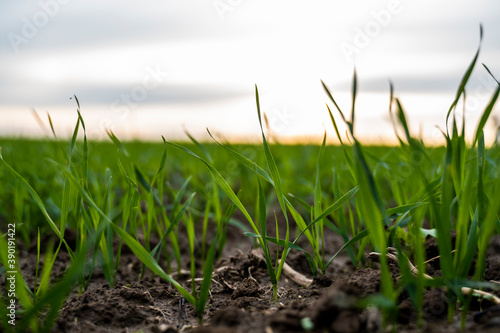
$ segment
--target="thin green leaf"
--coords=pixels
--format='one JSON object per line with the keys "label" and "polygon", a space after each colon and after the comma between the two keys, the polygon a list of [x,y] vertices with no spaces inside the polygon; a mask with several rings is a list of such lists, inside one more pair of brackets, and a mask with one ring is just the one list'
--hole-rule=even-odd
{"label": "thin green leaf", "polygon": [[477,60],[480,52],[483,35],[483,29],[481,24],[480,26],[480,38],[478,48],[476,53],[472,61],[461,80],[461,81],[456,93],[455,99],[449,109],[447,113],[446,120],[446,124],[448,124],[449,117],[452,111],[456,106],[461,96],[465,89],[465,87],[475,66]]}
{"label": "thin green leaf", "polygon": [[203,313],[205,309],[209,294],[212,281],[212,276],[214,263],[216,256],[216,252],[218,241],[219,234],[217,233],[211,243],[203,269],[203,277],[198,298],[196,307],[198,316],[200,323],[204,322],[203,321]]}
{"label": "thin green leaf", "polygon": [[495,92],[488,104],[483,112],[483,113],[477,127],[474,139],[473,145],[474,147],[482,134],[483,130],[483,129],[487,121],[490,116],[493,109],[500,93],[500,84],[495,91]]}

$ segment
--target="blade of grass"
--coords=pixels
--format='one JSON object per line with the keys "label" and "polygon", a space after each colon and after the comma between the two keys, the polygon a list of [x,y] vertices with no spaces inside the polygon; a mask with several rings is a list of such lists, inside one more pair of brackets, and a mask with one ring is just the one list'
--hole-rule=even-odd
{"label": "blade of grass", "polygon": [[[499,223],[498,217],[498,213],[500,209],[500,196],[497,195],[491,198],[490,203],[484,221],[480,222],[480,228],[478,240],[478,247],[477,262],[474,277],[475,280],[480,281],[484,280],[484,276],[486,259],[486,253],[489,246],[490,240],[494,233],[498,223]],[[497,177],[494,182],[494,191],[491,193],[498,193],[500,190],[500,178]]]}
{"label": "blade of grass", "polygon": [[473,145],[474,147],[482,134],[483,129],[487,121],[490,116],[493,109],[500,93],[500,84],[499,84],[494,93],[491,99],[483,112],[477,127],[474,139]]}
{"label": "blade of grass", "polygon": [[449,117],[452,111],[456,106],[462,94],[465,90],[465,87],[475,66],[477,60],[480,52],[483,35],[483,29],[481,24],[480,27],[480,38],[478,48],[474,57],[472,61],[461,80],[461,81],[456,93],[455,99],[451,105],[447,113],[446,120],[447,132],[448,134],[448,123]]}
{"label": "blade of grass", "polygon": [[276,192],[280,206],[286,219],[287,219],[287,207],[285,204],[285,197],[282,184],[280,175],[276,163],[266,139],[262,125],[260,105],[258,90],[257,86],[255,86],[255,91],[257,110],[262,137],[263,141],[263,145],[266,159],[268,166],[271,178],[273,181]]}
{"label": "blade of grass", "polygon": [[113,229],[124,241],[136,256],[153,272],[162,278],[166,281],[170,282],[179,292],[186,300],[192,304],[196,304],[195,298],[175,280],[163,271],[156,261],[144,248],[139,242],[132,237],[126,232],[115,224],[112,223],[110,224]]}
{"label": "blade of grass", "polygon": [[[266,197],[263,190],[259,179],[257,179],[258,183],[258,189],[256,205],[256,220],[259,224],[260,231],[260,235],[253,233],[251,234],[256,236],[256,238],[261,238],[263,242],[261,242],[266,263],[266,266],[272,285],[277,285],[276,273],[274,268],[272,262],[270,255],[270,251],[268,243],[269,239],[274,239],[267,236],[267,208]],[[244,232],[243,234],[251,237],[248,232]]]}
{"label": "blade of grass", "polygon": [[189,253],[190,259],[191,283],[192,292],[196,299],[198,297],[196,294],[196,286],[195,281],[196,273],[195,250],[195,238],[194,223],[191,215],[189,213],[188,216],[184,221],[188,238]]}
{"label": "blade of grass", "polygon": [[37,193],[26,180],[9,165],[3,158],[2,154],[0,149],[0,159],[3,163],[12,176],[20,182],[28,192],[39,208],[51,228],[54,232],[64,244],[66,248],[71,255],[74,254],[72,250],[64,239],[59,229],[48,213],[46,208],[43,202]]}
{"label": "blade of grass", "polygon": [[[321,83],[327,95],[333,103],[336,108],[341,116],[344,123],[349,124],[340,108],[331,94],[328,88],[325,83],[321,80]],[[350,128],[350,129],[352,133],[351,126]]]}
{"label": "blade of grass", "polygon": [[[285,240],[285,245],[282,251],[282,255],[280,263],[276,271],[276,280],[278,280],[280,276],[286,257],[288,253],[288,242],[289,224],[288,220],[287,207],[289,204],[286,200],[281,179],[276,162],[268,144],[264,131],[262,123],[260,106],[260,102],[258,90],[257,85],[255,85],[255,94],[258,118],[262,136],[264,151],[266,160],[271,178],[273,181],[273,186],[275,189],[279,204],[281,208],[286,222],[287,228],[287,237]],[[273,284],[274,299],[277,299],[277,284]]]}
{"label": "blade of grass", "polygon": [[445,158],[441,183],[441,200],[439,212],[435,212],[437,217],[435,225],[437,232],[438,248],[439,248],[441,268],[445,279],[452,279],[454,274],[452,269],[451,240],[450,236],[451,232],[451,220],[450,209],[454,196],[454,187],[451,170],[452,148],[450,139],[447,139],[448,144],[446,149]]}
{"label": "blade of grass", "polygon": [[[344,156],[351,174],[354,181],[356,181],[356,174],[351,156],[348,153],[346,148],[343,143],[340,135],[338,129],[335,119],[330,109],[327,104],[328,113],[329,111],[330,118],[335,130],[338,139],[341,144],[344,154]],[[340,109],[339,112],[341,112]]]}
{"label": "blade of grass", "polygon": [[355,111],[355,105],[357,94],[357,77],[356,70],[355,68],[353,72],[352,89],[352,96],[351,115],[351,120],[350,124],[351,132],[353,135],[354,137],[354,131]]}
{"label": "blade of grass", "polygon": [[[320,167],[325,147],[326,139],[326,131],[325,131],[322,143],[320,150],[318,154],[316,166],[316,175],[314,193],[314,201],[313,216],[316,217],[321,215],[322,211],[322,195],[320,173]],[[313,248],[315,251],[318,258],[318,263],[323,275],[325,274],[324,259],[325,246],[324,241],[324,226],[323,219],[320,219],[315,225],[316,229],[314,235],[315,233],[315,243],[313,244]],[[319,247],[321,241],[321,254]]]}
{"label": "blade of grass", "polygon": [[185,133],[194,144],[194,145],[200,149],[208,162],[212,164],[213,162],[212,156],[210,154],[206,148],[201,144],[193,137],[186,131],[185,132]]}
{"label": "blade of grass", "polygon": [[399,99],[397,98],[396,97],[397,111],[397,115],[399,120],[403,127],[407,140],[408,144],[410,144],[412,143],[412,139],[409,130],[408,125],[406,119],[405,113],[402,105]]}
{"label": "blade of grass", "polygon": [[217,232],[215,236],[212,240],[203,269],[203,277],[197,302],[196,308],[198,316],[199,322],[203,324],[203,315],[207,302],[209,294],[212,281],[212,276],[214,264],[215,260],[219,234]]}

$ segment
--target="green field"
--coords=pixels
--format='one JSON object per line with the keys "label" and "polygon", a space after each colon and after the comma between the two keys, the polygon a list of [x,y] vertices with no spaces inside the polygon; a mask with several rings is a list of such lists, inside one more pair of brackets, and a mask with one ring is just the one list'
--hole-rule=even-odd
{"label": "green field", "polygon": [[[368,302],[380,307],[388,324],[394,318],[398,296],[407,291],[416,309],[421,309],[424,291],[429,285],[446,288],[450,304],[461,304],[464,315],[471,297],[493,298],[465,288],[494,288],[484,278],[486,253],[491,236],[500,233],[500,148],[497,143],[484,143],[483,129],[496,101],[499,88],[483,113],[479,124],[467,124],[454,117],[454,109],[462,95],[474,63],[466,73],[449,112],[449,123],[443,134],[447,142],[445,147],[430,148],[411,134],[400,101],[391,97],[392,115],[398,132],[400,145],[393,147],[364,146],[353,136],[355,124],[354,103],[357,91],[355,77],[353,84],[353,109],[351,118],[335,108],[335,100],[331,94],[332,126],[343,120],[351,131],[351,140],[337,146],[319,145],[295,146],[269,144],[263,132],[261,145],[232,145],[228,143],[171,143],[121,142],[111,132],[109,142],[86,141],[84,119],[75,113],[75,134],[71,140],[1,140],[0,182],[1,260],[0,275],[7,277],[10,271],[19,271],[19,257],[9,257],[9,248],[26,249],[40,242],[41,237],[52,234],[53,244],[39,255],[46,257],[37,271],[34,285],[26,285],[22,274],[16,274],[17,318],[15,329],[48,330],[52,326],[65,299],[75,286],[79,292],[86,291],[94,269],[101,268],[109,285],[114,286],[123,246],[128,246],[152,273],[172,283],[186,300],[193,304],[201,322],[210,290],[213,265],[225,244],[227,224],[235,225],[262,249],[275,298],[279,299],[277,283],[281,277],[284,261],[277,262],[269,244],[279,244],[277,257],[285,259],[291,251],[303,251],[297,240],[307,239],[311,249],[306,254],[312,275],[321,275],[336,257],[323,255],[328,244],[322,241],[326,228],[341,235],[345,242],[344,250],[356,267],[366,266],[365,252],[379,253],[382,289]],[[424,275],[424,241],[426,237],[437,237],[441,276],[431,279]],[[61,250],[70,253],[71,263],[65,274],[56,281],[51,281],[51,272]],[[0,314],[4,331],[12,329],[8,322],[10,296],[2,294],[0,300]],[[266,235],[266,225],[277,210],[283,218],[276,237]],[[191,270],[193,281],[191,286],[182,285],[169,275],[179,269]],[[401,276],[395,282],[391,277],[388,255],[397,256]],[[180,237],[189,240],[190,263],[182,259],[178,245]],[[74,248],[64,239],[69,229],[77,236]],[[474,138],[464,138],[465,126],[475,127]],[[195,253],[201,253],[202,268],[194,267]],[[202,275],[201,287],[195,289],[194,278]],[[205,236],[209,228],[216,231],[213,239]],[[256,89],[258,117],[260,121],[258,93]],[[160,240],[153,248],[150,239]],[[449,317],[453,316],[455,308],[450,306]],[[239,219],[232,218],[237,210]],[[419,270],[411,270],[413,263]]]}

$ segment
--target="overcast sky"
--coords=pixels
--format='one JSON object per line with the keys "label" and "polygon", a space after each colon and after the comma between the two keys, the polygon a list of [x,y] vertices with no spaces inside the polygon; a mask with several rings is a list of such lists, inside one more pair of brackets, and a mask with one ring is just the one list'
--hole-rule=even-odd
{"label": "overcast sky", "polygon": [[171,1],[99,1],[56,0],[22,1],[5,0],[0,3],[0,135],[31,135],[44,133],[30,111],[33,107],[43,118],[47,110],[62,130],[75,120],[75,102],[69,98],[75,94],[79,99],[90,129],[97,137],[107,127],[114,129],[126,138],[139,137],[146,138],[179,137],[184,129],[200,135],[207,126],[224,136],[258,134],[253,84],[258,84],[263,109],[268,113],[273,131],[284,136],[300,135],[309,136],[322,135],[323,124],[330,130],[320,78],[325,81],[346,111],[350,109],[349,92],[353,69],[357,69],[360,91],[358,132],[384,138],[379,124],[388,124],[387,109],[389,96],[388,79],[394,83],[396,93],[406,106],[415,127],[425,126],[428,133],[443,120],[462,75],[475,54],[479,41],[479,24],[484,26],[484,37],[479,62],[469,88],[471,129],[495,86],[480,63],[484,63],[500,78],[500,2],[492,0],[468,1],[297,1],[221,0]]}

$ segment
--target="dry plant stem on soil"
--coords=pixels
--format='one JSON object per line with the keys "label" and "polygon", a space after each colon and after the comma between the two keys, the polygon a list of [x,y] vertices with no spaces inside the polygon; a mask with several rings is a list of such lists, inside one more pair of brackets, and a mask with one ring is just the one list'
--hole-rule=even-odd
{"label": "dry plant stem on soil", "polygon": [[[294,282],[299,285],[304,287],[309,285],[313,283],[313,280],[308,278],[302,274],[296,271],[289,265],[285,262],[283,265],[283,271],[284,275]],[[261,260],[265,261],[265,259],[261,251],[261,249],[254,249],[256,250],[252,250],[252,254]],[[278,260],[278,265],[280,264],[281,260]]]}
{"label": "dry plant stem on soil", "polygon": [[[304,275],[298,272],[285,262],[283,266],[283,272],[285,275],[287,277],[295,283],[299,285],[304,287],[312,284],[314,280],[308,278]],[[265,261],[265,259],[262,253],[260,248],[251,251],[251,254],[256,257],[260,260]],[[170,276],[175,277],[181,275],[189,276],[191,271],[182,269],[181,268],[180,272],[175,272]],[[215,269],[213,273],[213,277],[220,273],[229,268],[226,266]],[[249,271],[249,276],[252,281],[259,285],[257,281],[253,278]],[[199,282],[203,279],[200,278],[196,278],[195,281]],[[231,289],[235,288],[232,286],[226,285]],[[212,279],[213,282],[219,284],[217,281]],[[280,264],[281,260],[277,263]]]}
{"label": "dry plant stem on soil", "polygon": [[[479,297],[483,297],[496,304],[500,306],[500,298],[499,298],[492,294],[484,291],[467,287],[462,287],[461,290],[462,294],[467,295],[479,295]],[[391,247],[387,249],[386,257],[390,261],[397,265],[399,264],[398,261],[397,250]],[[381,255],[380,253],[376,252],[371,252],[366,256],[368,260],[378,261]],[[408,258],[408,264],[411,271],[415,276],[418,275],[418,270]],[[423,273],[424,278],[432,280],[433,278],[427,274]]]}

